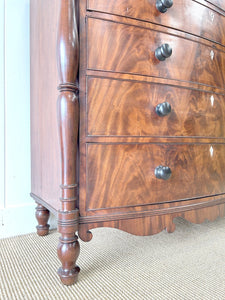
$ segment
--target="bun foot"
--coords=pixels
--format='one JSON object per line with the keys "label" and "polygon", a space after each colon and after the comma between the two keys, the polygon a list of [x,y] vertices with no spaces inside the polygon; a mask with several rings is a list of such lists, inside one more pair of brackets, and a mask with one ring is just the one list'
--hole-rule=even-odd
{"label": "bun foot", "polygon": [[48,234],[49,232],[49,227],[50,227],[48,223],[49,217],[50,215],[49,210],[48,210],[43,206],[41,204],[37,203],[36,212],[36,218],[38,222],[38,223],[37,227],[36,225],[37,233],[40,236],[44,236]]}
{"label": "bun foot", "polygon": [[51,227],[47,224],[46,226],[37,225],[36,227],[37,231],[37,234],[40,236],[44,236],[48,235],[49,231],[49,227]]}
{"label": "bun foot", "polygon": [[59,268],[58,272],[57,272],[60,277],[61,280],[64,285],[72,285],[77,282],[78,278],[78,275],[80,271],[80,269],[77,265],[73,270],[64,270],[61,268]]}
{"label": "bun foot", "polygon": [[62,236],[59,240],[58,248],[57,249],[58,257],[62,263],[62,267],[58,269],[58,274],[63,284],[67,285],[71,285],[73,284],[77,281],[80,268],[76,265],[76,261],[79,255],[80,251],[80,247],[77,236],[73,234],[69,234],[65,235],[62,235]]}

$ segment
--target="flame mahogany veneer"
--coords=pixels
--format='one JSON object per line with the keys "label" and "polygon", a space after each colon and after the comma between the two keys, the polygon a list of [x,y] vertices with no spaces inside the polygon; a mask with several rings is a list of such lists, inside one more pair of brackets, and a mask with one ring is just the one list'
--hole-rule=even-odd
{"label": "flame mahogany veneer", "polygon": [[[78,237],[85,241],[92,239],[91,229],[98,227],[113,227],[138,235],[151,235],[166,229],[169,233],[175,230],[174,217],[182,217],[192,222],[200,223],[207,219],[212,220],[225,215],[225,29],[225,8],[223,0],[176,0],[166,13],[160,13],[156,7],[156,0],[57,0],[31,0],[31,106],[32,196],[37,203],[36,216],[38,222],[37,231],[39,235],[46,235],[49,229],[48,220],[50,211],[58,217],[58,229],[61,234],[58,247],[58,256],[62,263],[58,273],[63,283],[69,286],[76,281],[80,270],[76,263],[80,249]],[[168,50],[172,49],[172,55],[160,62],[155,55],[156,48]],[[162,59],[168,54],[161,52]]]}

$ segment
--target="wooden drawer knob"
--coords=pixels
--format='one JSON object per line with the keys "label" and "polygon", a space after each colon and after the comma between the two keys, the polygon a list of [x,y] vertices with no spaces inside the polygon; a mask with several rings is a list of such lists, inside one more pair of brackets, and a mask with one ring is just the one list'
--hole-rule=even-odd
{"label": "wooden drawer knob", "polygon": [[172,7],[173,3],[173,0],[157,0],[156,3],[156,7],[161,13],[165,13],[166,12],[168,8]]}
{"label": "wooden drawer knob", "polygon": [[162,117],[167,115],[171,113],[171,105],[167,102],[163,102],[165,103],[161,103],[157,105],[156,110],[155,110],[158,116]]}
{"label": "wooden drawer knob", "polygon": [[157,168],[156,166],[155,173],[156,178],[160,179],[167,180],[171,177],[172,172],[170,168],[166,166],[158,166]]}
{"label": "wooden drawer knob", "polygon": [[158,47],[155,51],[155,57],[160,61],[164,61],[164,60],[172,55],[172,49],[169,44],[163,44],[162,46]]}

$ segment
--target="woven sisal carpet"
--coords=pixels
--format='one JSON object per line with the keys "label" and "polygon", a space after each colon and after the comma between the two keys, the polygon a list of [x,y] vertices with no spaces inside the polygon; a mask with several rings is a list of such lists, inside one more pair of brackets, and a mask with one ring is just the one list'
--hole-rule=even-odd
{"label": "woven sisal carpet", "polygon": [[76,299],[89,300],[133,299],[137,300],[148,299],[199,299],[204,300],[225,299],[225,219],[219,219],[212,223],[208,222],[200,225],[191,224],[184,220],[178,219],[174,221],[177,225],[176,231],[171,235],[165,232],[149,237],[137,237],[115,229],[108,229],[102,228],[93,230],[93,240],[88,243],[81,242],[81,252],[78,263],[81,268],[78,283],[71,287],[66,287],[61,284],[56,273],[59,263],[56,253],[56,249],[59,235],[54,230],[46,237],[39,237],[33,234],[0,240],[0,300],[31,300],[35,299],[39,300]]}

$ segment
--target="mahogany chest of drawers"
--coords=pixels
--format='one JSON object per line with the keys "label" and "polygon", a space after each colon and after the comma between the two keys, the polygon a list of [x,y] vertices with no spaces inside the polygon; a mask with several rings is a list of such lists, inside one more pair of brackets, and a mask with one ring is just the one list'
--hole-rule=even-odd
{"label": "mahogany chest of drawers", "polygon": [[166,229],[171,233],[175,228],[173,219],[180,216],[192,222],[200,223],[207,219],[212,220],[225,214],[225,5],[223,0],[70,0],[31,0],[31,129],[32,163],[32,196],[38,204],[36,214],[38,222],[37,231],[39,235],[48,234],[49,210],[58,217],[58,229],[61,234],[57,253],[63,265],[58,272],[63,283],[69,285],[76,281],[79,270],[76,263],[79,252],[79,238],[88,242],[92,237],[90,230],[97,227],[114,227],[138,235],[151,235]]}

